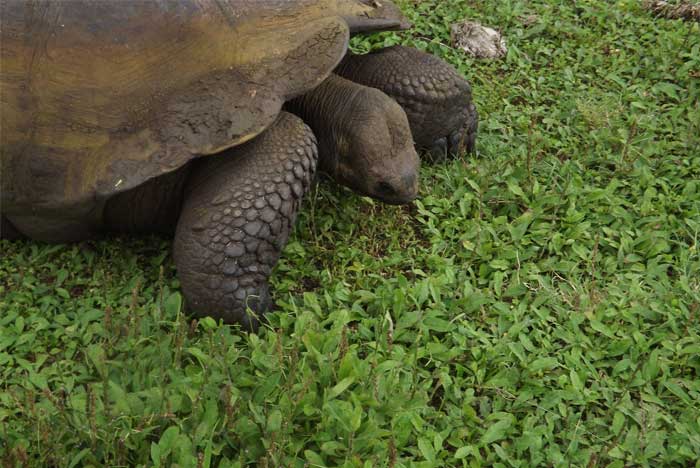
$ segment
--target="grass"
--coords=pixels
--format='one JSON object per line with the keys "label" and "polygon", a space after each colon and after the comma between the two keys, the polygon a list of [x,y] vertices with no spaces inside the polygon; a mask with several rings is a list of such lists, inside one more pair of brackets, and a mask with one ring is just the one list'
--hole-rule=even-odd
{"label": "grass", "polygon": [[[273,277],[278,307],[268,328],[253,336],[208,320],[191,321],[184,312],[168,241],[155,238],[109,240],[54,246],[31,242],[0,242],[0,460],[7,466],[340,466],[353,467],[700,466],[700,79],[700,29],[698,24],[652,18],[636,1],[416,1],[403,3],[416,28],[409,32],[354,40],[358,51],[396,43],[415,45],[448,59],[470,79],[482,120],[478,155],[423,169],[422,199],[409,208],[383,206],[322,182],[306,200],[297,228]],[[472,61],[449,47],[449,24],[466,17],[500,28],[507,37],[510,52],[502,62]]]}

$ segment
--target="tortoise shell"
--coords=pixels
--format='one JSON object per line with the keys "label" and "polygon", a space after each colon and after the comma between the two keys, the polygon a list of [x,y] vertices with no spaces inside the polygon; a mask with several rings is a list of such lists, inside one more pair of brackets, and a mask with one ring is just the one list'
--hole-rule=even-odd
{"label": "tortoise shell", "polygon": [[358,0],[165,0],[114,2],[99,0],[45,1],[7,0],[0,5],[1,29],[0,97],[2,104],[0,151],[2,212],[29,237],[56,241],[55,232],[73,232],[76,239],[100,219],[106,198],[186,165],[191,159],[213,154],[252,139],[274,122],[284,102],[319,85],[331,72],[346,53],[350,33],[403,27],[400,11],[388,1]]}

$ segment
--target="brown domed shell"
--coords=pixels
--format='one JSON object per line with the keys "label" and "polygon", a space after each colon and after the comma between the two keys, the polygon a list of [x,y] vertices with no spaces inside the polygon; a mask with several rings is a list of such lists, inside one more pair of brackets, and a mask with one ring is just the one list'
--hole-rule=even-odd
{"label": "brown domed shell", "polygon": [[111,2],[96,0],[33,2],[6,0],[0,5],[2,56],[0,79],[2,110],[0,153],[2,211],[21,227],[31,226],[39,217],[63,226],[84,224],[88,218],[97,219],[106,198],[180,167],[195,157],[212,154],[254,138],[275,120],[285,100],[310,90],[327,77],[346,51],[350,28],[356,31],[401,27],[401,20],[391,2],[359,0],[155,0],[144,2]]}

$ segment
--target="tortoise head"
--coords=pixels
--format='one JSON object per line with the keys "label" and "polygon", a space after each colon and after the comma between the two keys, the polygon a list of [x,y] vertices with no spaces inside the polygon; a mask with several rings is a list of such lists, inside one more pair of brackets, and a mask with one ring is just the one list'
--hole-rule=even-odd
{"label": "tortoise head", "polygon": [[344,129],[337,137],[337,158],[329,168],[321,161],[335,180],[362,194],[390,204],[406,204],[414,200],[418,194],[420,161],[415,149],[411,132],[406,114],[398,104],[379,90],[367,88],[357,97],[365,105],[355,105],[351,114],[346,116]]}

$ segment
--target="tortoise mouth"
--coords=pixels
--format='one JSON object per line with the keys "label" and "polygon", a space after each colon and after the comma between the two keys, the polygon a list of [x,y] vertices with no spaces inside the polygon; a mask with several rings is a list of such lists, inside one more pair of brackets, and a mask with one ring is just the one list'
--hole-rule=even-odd
{"label": "tortoise mouth", "polygon": [[419,186],[417,174],[413,172],[410,172],[393,180],[383,180],[374,185],[372,193],[369,195],[378,200],[388,204],[396,205],[409,204],[417,198],[419,190]]}
{"label": "tortoise mouth", "polygon": [[386,204],[395,205],[402,205],[411,203],[418,197],[419,191],[419,183],[417,171],[412,171],[400,177],[370,180],[370,176],[362,178],[353,175],[343,174],[338,172],[334,173],[324,171],[326,175],[336,182],[348,188],[359,195],[366,196]]}
{"label": "tortoise mouth", "polygon": [[395,197],[382,198],[372,197],[377,199],[383,203],[390,205],[395,205],[397,206],[411,204],[417,197],[417,193],[416,195],[403,197],[399,196]]}

